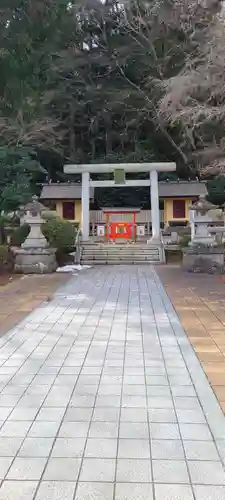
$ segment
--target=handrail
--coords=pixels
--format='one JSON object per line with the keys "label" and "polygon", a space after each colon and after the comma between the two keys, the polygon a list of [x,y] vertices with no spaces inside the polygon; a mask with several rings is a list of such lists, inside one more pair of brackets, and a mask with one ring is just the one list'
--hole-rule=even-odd
{"label": "handrail", "polygon": [[75,242],[75,246],[74,263],[76,264],[80,264],[81,258],[81,239],[82,233],[80,229],[78,229],[76,236]]}

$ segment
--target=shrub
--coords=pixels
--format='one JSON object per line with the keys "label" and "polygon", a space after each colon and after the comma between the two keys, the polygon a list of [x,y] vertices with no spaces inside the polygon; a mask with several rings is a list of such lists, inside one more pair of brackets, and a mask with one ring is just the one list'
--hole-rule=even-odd
{"label": "shrub", "polygon": [[43,224],[42,229],[44,235],[50,246],[51,247],[55,248],[62,253],[69,253],[74,249],[76,232],[74,227],[69,221],[63,220],[57,217],[49,219]]}
{"label": "shrub", "polygon": [[8,247],[4,245],[0,245],[0,261],[1,265],[5,260],[6,262],[8,255]]}
{"label": "shrub", "polygon": [[180,239],[179,244],[181,248],[189,247],[188,246],[191,240],[191,236],[186,234],[187,235],[183,235]]}
{"label": "shrub", "polygon": [[47,221],[47,220],[54,219],[58,218],[57,213],[56,211],[50,210],[45,210],[42,214],[42,218]]}
{"label": "shrub", "polygon": [[[42,231],[50,247],[56,248],[58,252],[66,254],[70,252],[74,249],[75,241],[76,231],[72,224],[69,221],[63,220],[58,217],[51,217],[45,221],[42,226]],[[11,241],[12,246],[20,246],[24,242],[26,238],[29,233],[29,224],[24,224],[18,228],[14,231],[12,236]]]}
{"label": "shrub", "polygon": [[11,238],[11,245],[14,246],[21,246],[27,237],[29,233],[30,229],[28,224],[24,224],[22,225],[13,231]]}
{"label": "shrub", "polygon": [[0,271],[12,269],[13,265],[13,258],[12,254],[10,250],[7,246],[3,245],[0,245]]}

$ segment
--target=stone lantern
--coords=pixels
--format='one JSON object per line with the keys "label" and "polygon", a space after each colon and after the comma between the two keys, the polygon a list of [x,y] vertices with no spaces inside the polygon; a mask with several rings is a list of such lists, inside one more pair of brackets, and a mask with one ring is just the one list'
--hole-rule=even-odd
{"label": "stone lantern", "polygon": [[212,221],[211,217],[208,214],[209,210],[217,208],[204,198],[199,198],[199,200],[190,207],[193,215],[191,222],[194,226],[194,230],[192,230],[192,234],[190,246],[183,248],[182,253],[183,251],[182,266],[183,270],[190,272],[194,272],[214,274],[222,274],[224,271],[224,248],[222,245],[218,245],[213,235],[212,236],[213,231],[211,227]]}
{"label": "stone lantern", "polygon": [[55,271],[57,266],[55,255],[56,249],[50,248],[42,232],[41,226],[45,222],[41,215],[46,209],[38,200],[37,196],[33,196],[31,201],[24,207],[21,213],[21,218],[23,222],[29,225],[30,231],[24,242],[20,248],[13,248],[12,250],[15,256],[15,270],[24,274],[39,273],[47,273]]}
{"label": "stone lantern", "polygon": [[48,245],[46,239],[42,233],[41,226],[44,222],[44,220],[41,215],[44,210],[45,212],[45,207],[38,200],[37,196],[33,196],[31,202],[27,204],[24,208],[23,222],[29,225],[30,231],[25,241],[21,246],[21,248],[46,248]]}
{"label": "stone lantern", "polygon": [[198,201],[191,205],[191,209],[194,214],[194,228],[195,226],[193,237],[192,235],[191,245],[201,244],[212,245],[214,244],[214,239],[210,233],[209,228],[212,221],[208,214],[209,210],[215,209],[216,207],[205,199],[204,197],[200,197]]}

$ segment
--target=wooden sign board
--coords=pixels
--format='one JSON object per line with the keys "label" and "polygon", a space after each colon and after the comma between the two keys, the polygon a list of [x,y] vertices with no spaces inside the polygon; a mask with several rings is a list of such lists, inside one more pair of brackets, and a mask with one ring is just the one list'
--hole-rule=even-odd
{"label": "wooden sign board", "polygon": [[125,174],[125,170],[123,169],[115,169],[114,172],[114,183],[118,185],[119,184],[124,184],[126,183]]}

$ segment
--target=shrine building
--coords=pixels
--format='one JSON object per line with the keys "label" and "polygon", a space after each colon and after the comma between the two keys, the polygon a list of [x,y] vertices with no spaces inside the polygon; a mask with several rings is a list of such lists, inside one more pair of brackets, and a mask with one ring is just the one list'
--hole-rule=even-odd
{"label": "shrine building", "polygon": [[[132,239],[151,235],[152,231],[152,210],[144,210],[140,207],[116,207],[102,207],[98,210],[89,209],[89,235],[111,240]],[[197,200],[199,196],[204,196],[207,192],[205,183],[194,180],[189,181],[177,180],[159,181],[158,186],[159,197],[161,209],[159,209],[160,227],[165,229],[169,226],[175,226],[186,225],[189,220],[189,209],[192,203]],[[43,203],[55,210],[61,218],[69,220],[82,229],[82,185],[79,183],[49,183],[43,184],[40,198]],[[94,201],[94,197],[95,187],[89,186],[89,198],[90,206]]]}

